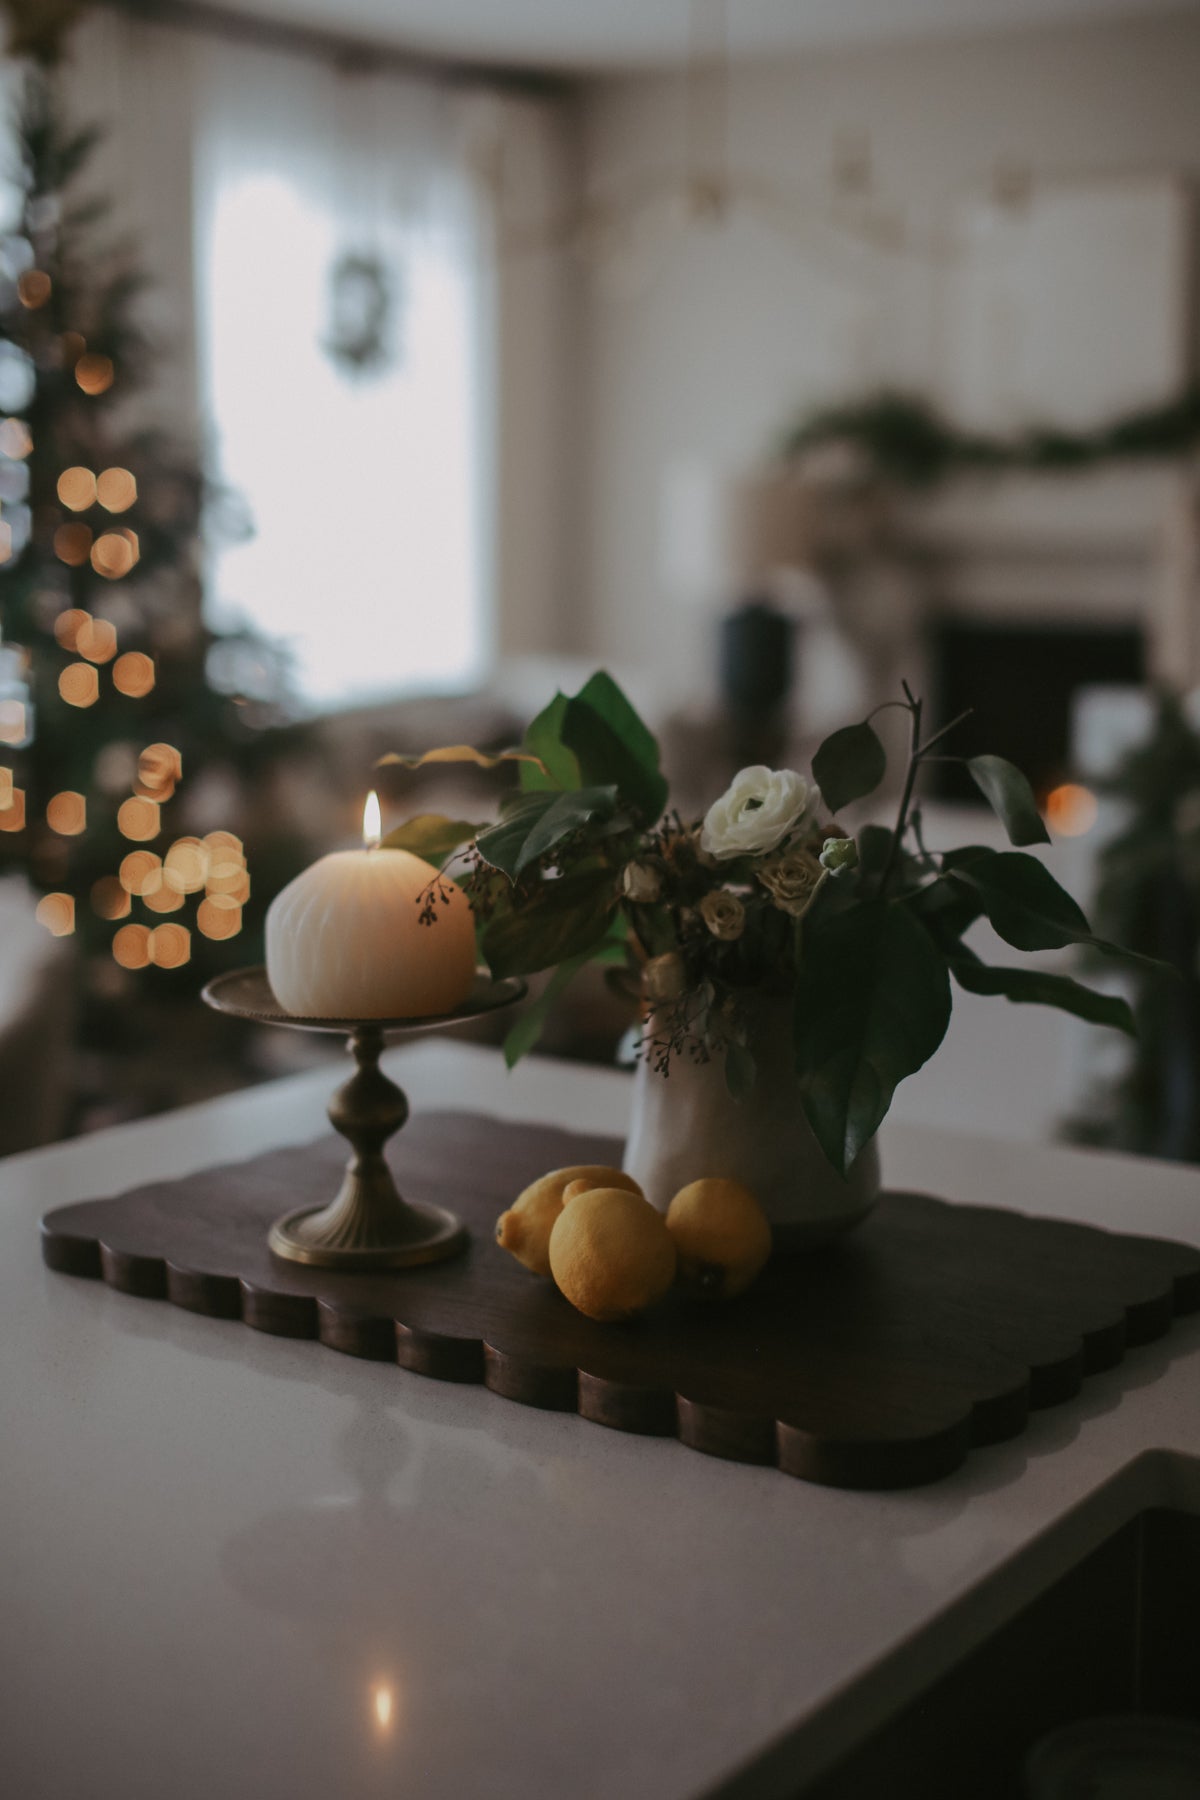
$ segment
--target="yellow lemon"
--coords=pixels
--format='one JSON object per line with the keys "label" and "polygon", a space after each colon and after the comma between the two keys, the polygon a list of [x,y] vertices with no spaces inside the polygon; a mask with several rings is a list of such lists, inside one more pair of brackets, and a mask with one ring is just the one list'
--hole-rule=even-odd
{"label": "yellow lemon", "polygon": [[579,1195],[599,1187],[620,1189],[645,1198],[642,1188],[633,1178],[618,1170],[597,1168],[577,1175],[565,1187],[563,1193],[563,1205],[567,1204]]}
{"label": "yellow lemon", "polygon": [[595,1320],[610,1321],[631,1317],[659,1301],[673,1284],[677,1253],[662,1216],[644,1198],[626,1188],[604,1187],[578,1194],[560,1213],[550,1234],[549,1257],[552,1276],[563,1294],[577,1309]]}
{"label": "yellow lemon", "polygon": [[549,1172],[524,1189],[511,1208],[504,1212],[496,1223],[496,1240],[498,1244],[534,1273],[548,1275],[550,1271],[548,1247],[551,1230],[562,1208],[567,1188],[576,1192],[600,1186],[626,1189],[640,1195],[640,1187],[619,1170],[599,1165],[575,1165]]}
{"label": "yellow lemon", "polygon": [[673,1197],[666,1215],[666,1225],[678,1252],[681,1285],[691,1293],[710,1298],[731,1298],[745,1290],[760,1272],[772,1250],[772,1229],[753,1192],[742,1184],[727,1178],[704,1178],[688,1184]]}

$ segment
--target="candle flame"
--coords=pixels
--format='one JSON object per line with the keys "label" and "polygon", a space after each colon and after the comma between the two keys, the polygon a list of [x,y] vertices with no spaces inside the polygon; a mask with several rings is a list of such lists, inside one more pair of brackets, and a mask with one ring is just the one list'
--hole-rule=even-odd
{"label": "candle flame", "polygon": [[364,848],[375,849],[379,847],[382,835],[381,810],[377,793],[373,789],[367,797],[364,807],[362,828]]}

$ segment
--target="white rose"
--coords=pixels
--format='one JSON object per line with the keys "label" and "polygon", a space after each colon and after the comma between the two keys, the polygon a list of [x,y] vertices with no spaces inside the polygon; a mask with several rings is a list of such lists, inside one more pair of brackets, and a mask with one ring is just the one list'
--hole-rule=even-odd
{"label": "white rose", "polygon": [[764,766],[751,766],[740,771],[725,794],[710,808],[703,822],[700,840],[701,850],[719,860],[771,851],[819,802],[818,790],[794,770],[773,771]]}

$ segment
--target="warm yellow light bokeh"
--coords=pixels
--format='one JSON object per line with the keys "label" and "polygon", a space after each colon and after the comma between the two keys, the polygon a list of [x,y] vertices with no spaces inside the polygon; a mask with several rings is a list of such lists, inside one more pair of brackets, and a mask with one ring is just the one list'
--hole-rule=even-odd
{"label": "warm yellow light bokeh", "polygon": [[168,923],[155,928],[151,934],[150,943],[150,958],[158,967],[166,969],[179,968],[191,958],[191,934],[187,928],[177,923]]}
{"label": "warm yellow light bokeh", "polygon": [[219,862],[210,867],[206,882],[206,891],[209,896],[225,896],[240,906],[248,900],[250,895],[250,878],[244,866],[239,863]]}
{"label": "warm yellow light bokeh", "polygon": [[90,396],[100,395],[111,387],[115,373],[111,359],[101,354],[86,352],[75,361],[74,372],[76,381],[81,390]]}
{"label": "warm yellow light bokeh", "polygon": [[11,805],[13,786],[12,770],[6,766],[0,764],[0,811]]}
{"label": "warm yellow light bokeh", "polygon": [[143,902],[150,911],[157,913],[171,913],[180,910],[184,904],[184,895],[180,890],[168,884],[165,873],[160,884],[153,893],[147,893],[142,896]]}
{"label": "warm yellow light bokeh", "polygon": [[222,856],[220,860],[232,860],[244,863],[244,848],[242,842],[235,834],[222,830],[215,830],[205,835],[203,842],[214,856],[219,852],[232,853]]}
{"label": "warm yellow light bokeh", "polygon": [[138,493],[136,479],[130,471],[121,467],[109,467],[98,475],[96,486],[97,497],[101,505],[110,512],[117,513],[125,511],[136,502]]}
{"label": "warm yellow light bokeh", "polygon": [[128,652],[119,657],[113,667],[113,682],[117,690],[128,697],[142,698],[151,692],[155,684],[155,670],[152,658],[141,652]]}
{"label": "warm yellow light bokeh", "polygon": [[60,614],[54,622],[54,635],[60,646],[68,652],[74,652],[76,648],[78,633],[83,625],[90,622],[91,615],[82,609],[72,608]]}
{"label": "warm yellow light bokeh", "polygon": [[134,785],[135,793],[145,798],[164,802],[173,796],[176,784],[182,779],[181,754],[175,747],[164,743],[156,743],[148,746],[139,754],[137,776]]}
{"label": "warm yellow light bokeh", "polygon": [[1082,836],[1089,832],[1097,820],[1098,808],[1096,797],[1090,790],[1080,784],[1066,783],[1054,788],[1047,797],[1045,805],[1045,817],[1052,831],[1061,836]]}
{"label": "warm yellow light bokeh", "polygon": [[159,805],[156,801],[145,797],[135,796],[124,801],[118,811],[117,820],[119,830],[123,836],[137,842],[147,841],[157,836],[161,828]]}
{"label": "warm yellow light bokeh", "polygon": [[86,829],[87,815],[86,799],[82,793],[68,790],[54,795],[47,805],[46,816],[48,827],[59,835],[68,836],[80,835]]}
{"label": "warm yellow light bokeh", "polygon": [[203,935],[214,940],[225,940],[238,935],[242,928],[242,911],[238,903],[228,896],[206,896],[197,909],[196,922]]}
{"label": "warm yellow light bokeh", "polygon": [[88,707],[95,703],[99,694],[99,681],[97,670],[90,663],[78,662],[68,665],[60,674],[58,684],[60,695],[67,704],[82,708]]}
{"label": "warm yellow light bokeh", "polygon": [[59,477],[56,490],[59,501],[70,510],[80,512],[92,507],[97,497],[97,482],[94,473],[84,466],[76,465],[64,470]]}
{"label": "warm yellow light bokeh", "polygon": [[17,280],[17,292],[21,305],[30,310],[35,310],[44,306],[49,299],[52,291],[51,277],[44,271],[36,268],[24,271]]}
{"label": "warm yellow light bokeh", "polygon": [[72,934],[75,929],[75,903],[73,895],[57,892],[44,895],[36,907],[35,917],[52,935],[61,937]]}
{"label": "warm yellow light bokeh", "polygon": [[13,786],[8,803],[0,812],[0,831],[17,832],[25,827],[25,791]]}
{"label": "warm yellow light bokeh", "polygon": [[112,660],[118,648],[117,630],[109,620],[96,618],[88,620],[80,626],[76,636],[75,649],[79,655],[96,664],[103,664]]}
{"label": "warm yellow light bokeh", "polygon": [[129,853],[122,861],[119,870],[119,883],[128,893],[141,897],[154,893],[162,884],[162,865],[159,857],[151,851],[140,850]]}
{"label": "warm yellow light bokeh", "polygon": [[119,929],[113,938],[112,953],[115,960],[120,966],[129,969],[145,968],[151,960],[150,947],[151,931],[143,924],[128,924]]}
{"label": "warm yellow light bokeh", "polygon": [[169,850],[164,860],[166,883],[181,894],[197,892],[204,888],[210,861],[208,850],[197,838],[185,838],[176,841]]}
{"label": "warm yellow light bokeh", "polygon": [[128,575],[137,559],[137,548],[130,544],[125,534],[115,531],[102,533],[91,548],[90,556],[92,565],[96,572],[106,579],[116,580]]}

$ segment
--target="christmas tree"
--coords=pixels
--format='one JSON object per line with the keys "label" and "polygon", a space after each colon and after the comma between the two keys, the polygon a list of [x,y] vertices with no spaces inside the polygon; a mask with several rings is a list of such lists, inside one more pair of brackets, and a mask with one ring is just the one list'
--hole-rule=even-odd
{"label": "christmas tree", "polygon": [[[286,669],[270,646],[251,636],[217,636],[203,623],[200,523],[212,501],[195,451],[146,421],[129,402],[151,385],[159,354],[136,316],[145,280],[132,248],[110,232],[107,204],[86,192],[86,171],[98,134],[64,123],[56,64],[74,7],[40,9],[9,0],[12,47],[26,54],[9,132],[11,197],[0,238],[0,868],[20,868],[41,893],[39,916],[50,932],[77,940],[86,974],[85,1038],[111,1043],[114,1001],[129,1002],[136,981],[157,984],[143,1002],[159,1008],[173,996],[194,1008],[198,979],[233,961],[253,960],[262,902],[254,902],[242,835],[273,766],[292,750],[297,732],[286,724]],[[268,894],[303,861],[303,848],[265,827],[254,838],[256,869]]]}

